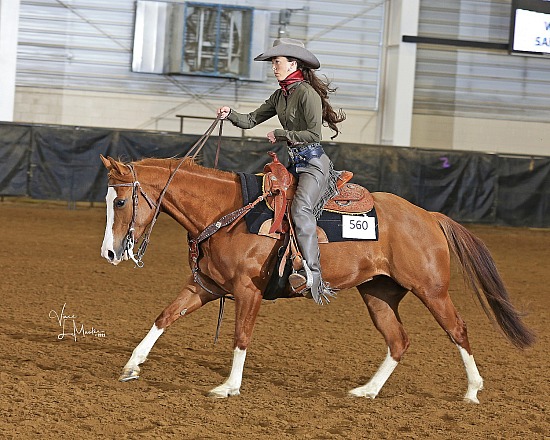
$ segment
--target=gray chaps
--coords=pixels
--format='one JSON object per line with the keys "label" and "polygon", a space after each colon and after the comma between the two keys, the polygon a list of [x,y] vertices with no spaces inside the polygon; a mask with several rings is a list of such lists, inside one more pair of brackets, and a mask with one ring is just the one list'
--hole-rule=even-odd
{"label": "gray chaps", "polygon": [[317,223],[314,213],[314,208],[326,191],[330,176],[331,162],[327,155],[323,154],[320,158],[311,158],[306,166],[302,166],[295,168],[299,176],[297,187],[291,207],[291,213],[295,227],[297,241],[305,261],[313,276],[313,284],[311,288],[312,297],[318,302],[320,297],[323,293],[324,284],[321,277],[320,256],[316,229]]}

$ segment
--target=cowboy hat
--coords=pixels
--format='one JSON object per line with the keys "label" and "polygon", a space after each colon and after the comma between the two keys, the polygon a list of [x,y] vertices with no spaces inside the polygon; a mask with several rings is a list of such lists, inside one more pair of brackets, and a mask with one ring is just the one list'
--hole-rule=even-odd
{"label": "cowboy hat", "polygon": [[303,62],[306,67],[313,69],[317,69],[320,67],[320,63],[316,56],[312,54],[309,50],[307,50],[302,42],[298,40],[289,38],[281,38],[275,40],[272,47],[268,49],[263,53],[254,58],[255,61],[268,61],[279,56],[289,57],[297,59]]}

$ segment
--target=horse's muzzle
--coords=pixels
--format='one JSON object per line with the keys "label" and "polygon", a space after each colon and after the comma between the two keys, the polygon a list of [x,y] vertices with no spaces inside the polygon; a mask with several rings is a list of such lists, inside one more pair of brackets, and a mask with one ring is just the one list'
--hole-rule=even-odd
{"label": "horse's muzzle", "polygon": [[114,265],[118,265],[122,260],[122,258],[117,258],[117,257],[114,251],[109,249],[110,250],[102,250],[101,255],[104,258],[110,263]]}
{"label": "horse's muzzle", "polygon": [[124,246],[121,246],[121,250],[117,253],[114,249],[106,247],[102,247],[101,252],[101,256],[107,260],[110,264],[117,265],[121,262],[129,259],[128,254],[125,250]]}
{"label": "horse's muzzle", "polygon": [[109,262],[116,265],[118,262],[119,261],[115,259],[116,256],[114,251],[110,250],[108,250],[104,256]]}

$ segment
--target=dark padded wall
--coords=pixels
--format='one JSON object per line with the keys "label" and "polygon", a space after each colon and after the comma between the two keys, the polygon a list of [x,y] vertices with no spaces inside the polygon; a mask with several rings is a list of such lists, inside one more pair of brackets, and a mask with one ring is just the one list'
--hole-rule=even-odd
{"label": "dark padded wall", "polygon": [[[327,142],[323,145],[337,169],[345,169],[355,172],[354,181],[365,186],[372,191],[384,191],[396,194],[428,210],[443,212],[458,221],[534,227],[550,227],[550,157],[506,156],[480,153],[335,143]],[[184,155],[201,136],[196,135],[60,126],[38,126],[20,124],[0,123],[0,196],[28,196],[38,199],[77,201],[103,201],[106,191],[106,171],[99,158],[99,154],[107,155],[127,161],[137,160],[146,157],[171,157]],[[283,144],[269,145],[265,139],[223,137],[217,167],[228,171],[259,172],[270,159],[266,152],[272,150],[277,152],[281,161],[286,163],[289,159]],[[218,138],[215,134],[206,142],[199,160],[206,166],[213,166],[216,157]]]}

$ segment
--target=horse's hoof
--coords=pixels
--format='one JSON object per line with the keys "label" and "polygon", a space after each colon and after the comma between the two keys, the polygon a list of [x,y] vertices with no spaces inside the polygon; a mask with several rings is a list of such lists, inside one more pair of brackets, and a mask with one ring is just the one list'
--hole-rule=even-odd
{"label": "horse's hoof", "polygon": [[364,398],[375,399],[377,395],[377,393],[373,391],[368,391],[359,387],[348,392],[348,396],[356,398],[357,397]]}
{"label": "horse's hoof", "polygon": [[119,378],[119,381],[123,382],[127,382],[139,378],[140,368],[136,366],[137,367],[130,367],[124,368],[122,373]]}
{"label": "horse's hoof", "polygon": [[213,389],[208,393],[208,397],[220,399],[226,398],[232,396],[236,396],[240,395],[240,390],[238,389],[231,389],[219,387]]}
{"label": "horse's hoof", "polygon": [[474,404],[478,404],[480,403],[477,397],[469,397],[465,396],[463,400],[464,402]]}

